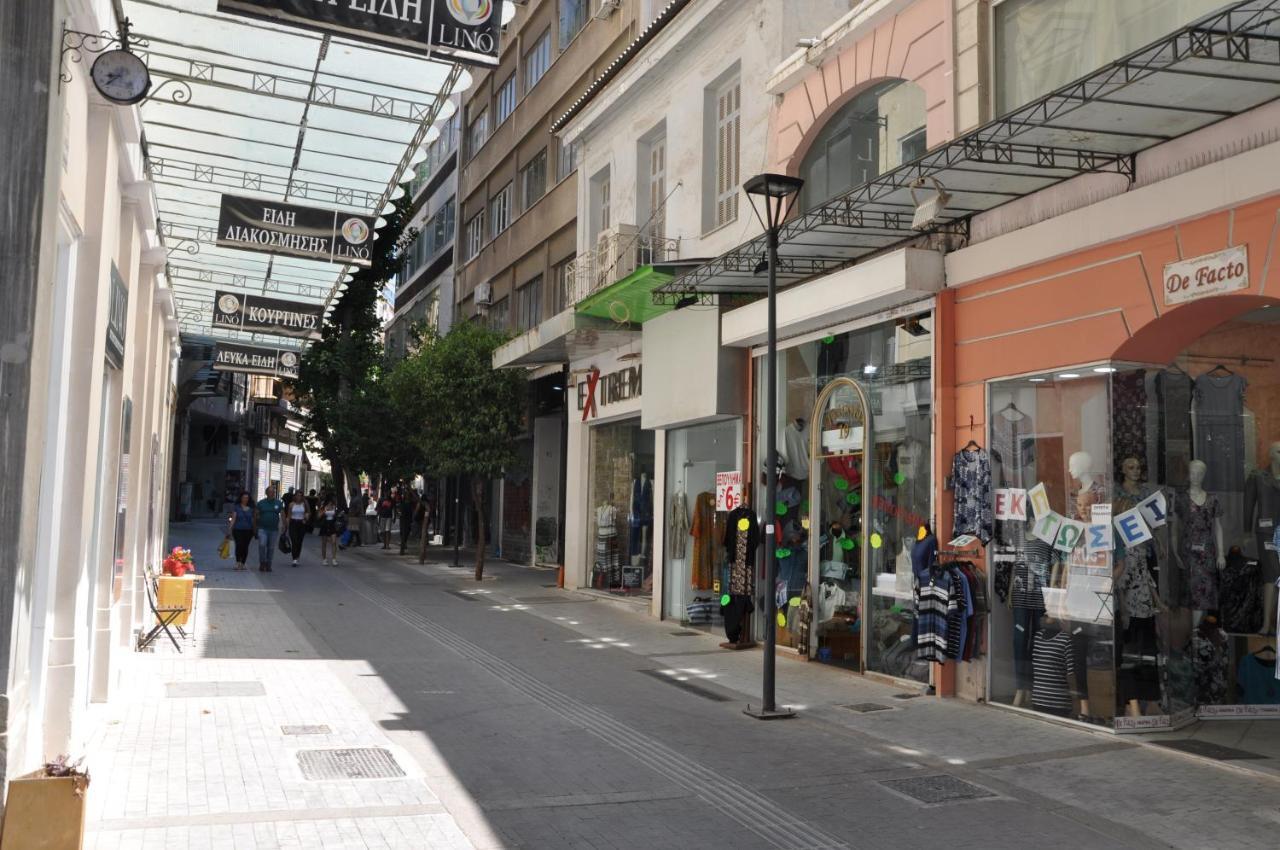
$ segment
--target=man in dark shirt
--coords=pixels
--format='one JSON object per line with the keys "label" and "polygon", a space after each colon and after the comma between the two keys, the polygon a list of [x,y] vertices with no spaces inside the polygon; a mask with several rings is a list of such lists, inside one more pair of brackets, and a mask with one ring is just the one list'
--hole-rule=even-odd
{"label": "man in dark shirt", "polygon": [[400,554],[405,555],[406,547],[411,534],[418,507],[418,495],[415,489],[410,488],[402,499],[399,507],[400,511]]}
{"label": "man in dark shirt", "polygon": [[380,499],[378,507],[378,533],[383,544],[382,549],[390,549],[390,538],[392,521],[394,516],[394,502],[390,491],[385,491]]}

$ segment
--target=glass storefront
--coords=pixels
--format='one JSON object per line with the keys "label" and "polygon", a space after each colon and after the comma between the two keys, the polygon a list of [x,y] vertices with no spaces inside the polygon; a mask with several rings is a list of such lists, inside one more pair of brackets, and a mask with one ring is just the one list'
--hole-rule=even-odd
{"label": "glass storefront", "polygon": [[698,628],[716,630],[722,626],[719,598],[723,584],[725,521],[728,512],[716,510],[716,473],[739,471],[740,422],[736,419],[667,431],[665,490],[667,557],[664,570],[664,617]]}
{"label": "glass storefront", "polygon": [[993,383],[989,392],[992,487],[1029,495],[1026,519],[997,519],[991,556],[993,577],[991,699],[1121,729],[1168,727],[1197,717],[1280,716],[1280,685],[1275,654],[1277,549],[1280,514],[1280,371],[1269,353],[1280,311],[1259,309],[1219,326],[1184,348],[1171,362],[1159,365],[1119,362]]}
{"label": "glass storefront", "polygon": [[638,419],[590,427],[589,502],[591,513],[588,524],[592,559],[591,587],[624,595],[648,596],[652,594],[655,448],[654,432],[641,429]]}
{"label": "glass storefront", "polygon": [[[920,314],[795,345],[779,351],[779,446],[781,470],[777,502],[772,508],[776,520],[774,545],[778,568],[778,643],[828,663],[925,681],[929,665],[916,660],[912,633],[914,622],[909,548],[931,517],[932,315]],[[856,382],[859,392],[847,384],[835,389],[818,412],[814,408],[823,389],[840,377]],[[858,419],[870,419],[870,449],[864,455]],[[757,469],[763,469],[763,431],[756,433]],[[764,423],[763,396],[757,387],[757,423]],[[861,411],[863,395],[869,401],[870,418]],[[757,359],[757,374],[763,374],[763,358]],[[757,492],[763,492],[763,477],[758,477]],[[812,428],[820,431],[811,442]]]}

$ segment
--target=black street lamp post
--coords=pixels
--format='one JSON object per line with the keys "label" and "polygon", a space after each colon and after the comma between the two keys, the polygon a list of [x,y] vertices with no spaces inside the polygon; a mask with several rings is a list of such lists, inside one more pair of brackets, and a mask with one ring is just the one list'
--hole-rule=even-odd
{"label": "black street lamp post", "polygon": [[774,526],[776,515],[778,465],[777,442],[777,334],[776,298],[779,228],[788,215],[803,184],[802,180],[793,176],[765,173],[747,180],[743,185],[757,217],[766,230],[768,283],[767,294],[767,348],[765,369],[766,397],[766,449],[765,456],[766,496],[763,511],[762,541],[765,565],[765,613],[762,705],[757,709],[748,706],[746,713],[759,719],[775,719],[795,716],[789,708],[777,708],[775,696],[775,664],[777,601],[775,588],[777,577]]}

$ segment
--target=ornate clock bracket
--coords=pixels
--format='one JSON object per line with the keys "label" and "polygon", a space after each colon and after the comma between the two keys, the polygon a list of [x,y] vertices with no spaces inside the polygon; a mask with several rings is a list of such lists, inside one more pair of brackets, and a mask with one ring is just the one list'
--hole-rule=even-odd
{"label": "ornate clock bracket", "polygon": [[[131,37],[131,21],[125,17],[116,35],[106,30],[96,33],[91,33],[67,29],[64,25],[62,32],[62,44],[58,90],[73,79],[70,64],[82,64],[84,54],[99,54],[115,48],[133,52],[133,48],[150,48],[149,40]],[[167,96],[176,103],[186,103],[192,98],[192,88],[184,81],[170,77],[152,88],[139,103],[149,101],[171,84],[176,87]]]}

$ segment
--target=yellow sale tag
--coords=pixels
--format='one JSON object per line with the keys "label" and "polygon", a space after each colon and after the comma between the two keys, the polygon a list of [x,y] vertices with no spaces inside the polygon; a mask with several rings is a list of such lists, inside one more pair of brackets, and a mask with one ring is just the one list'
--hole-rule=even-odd
{"label": "yellow sale tag", "polygon": [[870,542],[873,549],[877,549],[881,548],[883,541],[881,535],[877,533],[872,533],[870,537]]}
{"label": "yellow sale tag", "polygon": [[923,540],[927,535],[927,531],[925,527],[921,526],[918,530],[917,536],[917,540]]}
{"label": "yellow sale tag", "polygon": [[787,624],[787,618],[785,614],[779,611],[776,616],[777,625],[781,628],[785,628]]}
{"label": "yellow sale tag", "polygon": [[750,521],[746,518],[741,518],[737,524],[737,528],[741,531],[747,531],[750,526]]}

